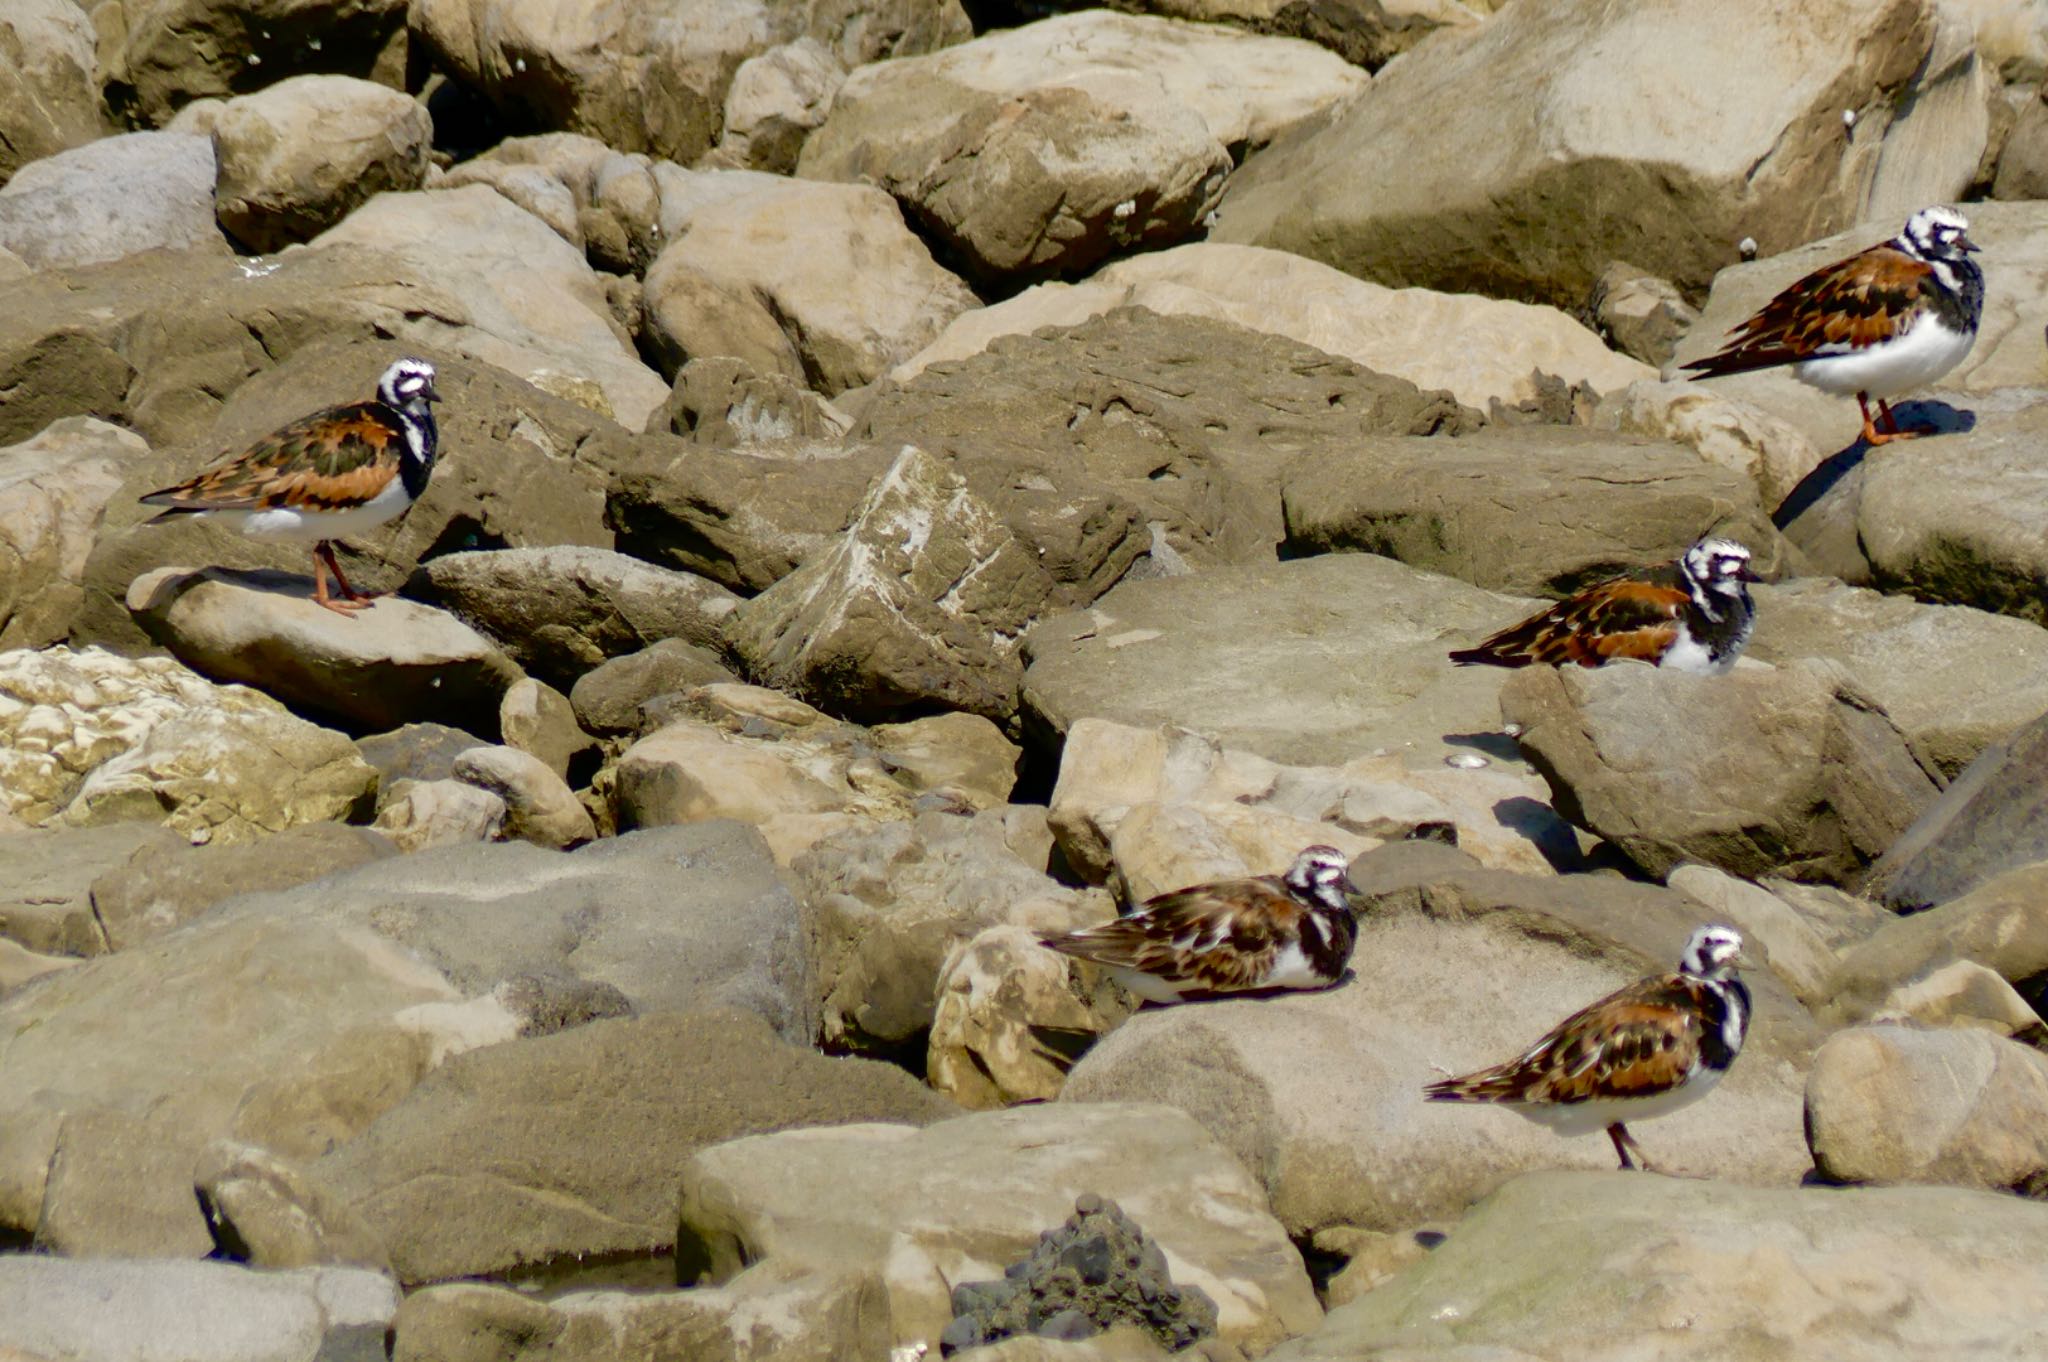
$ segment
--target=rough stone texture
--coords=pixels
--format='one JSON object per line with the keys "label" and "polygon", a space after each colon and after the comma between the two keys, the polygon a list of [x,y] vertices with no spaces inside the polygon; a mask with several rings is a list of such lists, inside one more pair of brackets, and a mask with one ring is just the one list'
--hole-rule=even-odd
{"label": "rough stone texture", "polygon": [[1308,39],[1335,52],[1347,61],[1372,70],[1444,28],[1470,27],[1496,8],[1493,0],[1347,0],[1338,4],[1310,5],[1294,0],[1117,0],[1116,8],[1202,22],[1224,24],[1262,34]]}
{"label": "rough stone texture", "polygon": [[[1815,0],[1795,7],[1750,0],[1703,9],[1671,0],[1619,10],[1598,0],[1575,0],[1562,6],[1510,7],[1483,26],[1444,36],[1374,80],[1372,87],[1324,126],[1253,161],[1229,184],[1216,237],[1294,250],[1376,281],[1580,306],[1608,262],[1624,257],[1696,296],[1746,235],[1777,251],[1852,221],[1887,155],[1890,181],[1933,202],[1955,190],[1953,160],[1888,145],[1891,112],[1935,43],[1935,8],[1928,0]],[[1486,109],[1543,109],[1543,117],[1502,121]],[[1855,137],[1844,147],[1843,109],[1859,111]]]}
{"label": "rough stone texture", "polygon": [[91,908],[110,950],[123,950],[154,939],[209,910],[214,904],[239,894],[280,891],[393,855],[393,846],[383,838],[361,829],[330,823],[312,823],[289,828],[258,840],[229,845],[193,846],[161,838],[144,842],[122,863],[91,880]]}
{"label": "rough stone texture", "polygon": [[379,192],[418,190],[424,181],[433,129],[426,106],[397,90],[348,76],[303,75],[227,101],[211,118],[211,131],[219,164],[216,211],[221,227],[259,254],[316,236]]}
{"label": "rough stone texture", "polygon": [[454,758],[471,747],[481,745],[483,740],[466,731],[439,723],[416,723],[357,739],[357,751],[380,773],[380,794],[399,780],[433,781],[451,778]]}
{"label": "rough stone texture", "polygon": [[72,1258],[203,1258],[215,1247],[199,1205],[191,1194],[191,1151],[183,1141],[151,1128],[143,1119],[122,1110],[66,1113],[59,1128],[48,1169],[34,1241],[36,1250]]}
{"label": "rough stone texture", "polygon": [[1922,768],[1951,781],[1993,744],[2048,711],[2048,629],[1966,606],[1932,605],[1816,578],[1754,588],[1758,621],[1747,655],[1782,665],[1801,658],[1828,658],[1840,664],[1859,690],[1875,699],[1905,736]]}
{"label": "rough stone texture", "polygon": [[1075,1051],[1124,1020],[1130,1010],[1101,973],[1072,966],[1068,958],[1039,945],[1039,932],[1025,926],[1001,924],[986,928],[953,949],[940,969],[926,1058],[926,1078],[932,1086],[970,1109],[991,1109],[1056,1098],[1074,1061]]}
{"label": "rough stone texture", "polygon": [[[2039,1208],[2013,1198],[1956,1189],[1739,1188],[1717,1181],[1563,1172],[1518,1178],[1473,1211],[1442,1245],[1385,1285],[1330,1314],[1321,1330],[1269,1352],[1272,1362],[1359,1362],[1370,1357],[1456,1362],[1577,1362],[1633,1355],[1688,1362],[1722,1359],[1854,1358],[1862,1362],[1905,1362],[1942,1354],[2027,1357],[2048,1346],[2048,1330],[2033,1303],[2047,1286],[2038,1256],[2048,1245],[2048,1221]],[[1618,1291],[1606,1272],[1559,1271],[1573,1264],[1630,1264],[1629,1288]]]}
{"label": "rough stone texture", "polygon": [[840,541],[735,611],[727,637],[756,679],[858,721],[893,718],[903,711],[944,707],[1007,722],[1015,715],[1019,640],[1027,627],[1046,610],[1056,588],[1032,551],[947,463],[907,445],[891,468],[874,483]]}
{"label": "rough stone texture", "polygon": [[98,138],[102,132],[98,95],[94,87],[95,53],[94,26],[84,10],[66,0],[19,0],[0,21],[0,48],[8,59],[0,65],[0,184],[4,184],[21,166]]}
{"label": "rough stone texture", "polygon": [[841,85],[826,121],[806,142],[797,172],[807,177],[876,183],[889,191],[974,274],[991,279],[1078,273],[1113,252],[1166,244],[1193,234],[1215,204],[1236,152],[1265,144],[1318,111],[1365,88],[1366,76],[1336,57],[1296,41],[1251,36],[1220,27],[1088,10],[985,36],[935,55],[859,68]]}
{"label": "rough stone texture", "polygon": [[538,758],[558,777],[569,779],[572,765],[595,747],[593,739],[579,728],[568,696],[531,677],[521,679],[508,688],[500,701],[499,726],[506,745]]}
{"label": "rough stone texture", "polygon": [[2048,197],[2048,103],[2037,96],[2023,103],[2002,150],[1992,191],[1994,198],[2010,200],[2024,200]]}
{"label": "rough stone texture", "polygon": [[1590,420],[1594,428],[1667,440],[1692,448],[1707,462],[1738,473],[1753,482],[1765,508],[1779,508],[1823,460],[1805,431],[1762,409],[1696,382],[1641,381],[1613,393],[1597,405]]}
{"label": "rough stone texture", "polygon": [[760,1018],[734,1011],[599,1020],[560,1034],[481,1049],[451,1058],[359,1137],[307,1167],[308,1180],[357,1215],[391,1251],[393,1268],[404,1284],[490,1274],[595,1255],[658,1252],[674,1243],[676,1178],[689,1153],[721,1141],[770,1130],[865,1121],[927,1123],[955,1113],[953,1107],[900,1070],[869,1060],[828,1058],[778,1040]]}
{"label": "rough stone texture", "polygon": [[788,374],[771,371],[763,373],[747,360],[734,356],[708,355],[687,361],[677,372],[668,402],[649,419],[648,430],[682,435],[697,445],[725,449],[793,441],[829,441],[845,433],[852,419],[830,401]]}
{"label": "rough stone texture", "polygon": [[1660,368],[1670,360],[1677,343],[1699,319],[1699,314],[1670,282],[1624,262],[1613,262],[1596,279],[1589,304],[1601,328],[1621,351],[1651,366]]}
{"label": "rough stone texture", "polygon": [[2007,871],[2048,860],[2048,782],[2043,779],[2044,762],[2048,762],[2048,713],[1986,748],[1896,841],[1874,868],[1865,887],[1870,895],[1897,911],[1912,912],[1959,898]]}
{"label": "rough stone texture", "polygon": [[1340,452],[1318,452],[1291,465],[1282,488],[1288,552],[1292,557],[1341,550],[1375,553],[1496,591],[1519,595],[1560,597],[1643,564],[1669,561],[1709,532],[1751,546],[1759,573],[1775,577],[1785,560],[1784,547],[1746,476],[1717,467],[1677,444],[1569,428],[1494,428],[1451,441],[1390,437],[1362,440]]}
{"label": "rough stone texture", "polygon": [[132,433],[90,417],[66,417],[31,438],[0,450],[0,650],[43,647],[65,638],[82,602],[81,578],[107,503],[120,485],[125,461],[148,453],[148,444]]}
{"label": "rough stone texture", "polygon": [[159,1360],[205,1357],[213,1362],[370,1362],[383,1356],[383,1337],[399,1307],[398,1289],[386,1275],[356,1268],[328,1268],[269,1274],[222,1262],[109,1261],[79,1262],[37,1255],[13,1254],[0,1263],[0,1350],[20,1349],[23,1357]]}
{"label": "rough stone texture", "polygon": [[558,688],[570,688],[584,674],[605,661],[669,638],[716,649],[738,602],[730,592],[704,577],[658,567],[603,548],[560,546],[447,554],[421,564],[407,590],[445,607],[496,641],[525,669]]}
{"label": "rough stone texture", "polygon": [[372,828],[386,837],[402,851],[415,851],[432,846],[498,840],[504,829],[509,811],[505,799],[489,791],[451,778],[430,780],[401,779],[380,789],[380,804]]}
{"label": "rough stone texture", "polygon": [[847,71],[828,47],[807,36],[749,58],[736,69],[726,97],[722,136],[704,164],[787,174],[794,172],[804,140],[825,118]]}
{"label": "rough stone texture", "polygon": [[494,733],[500,699],[522,673],[495,645],[449,613],[402,598],[386,598],[347,617],[317,605],[303,579],[275,572],[164,567],[137,577],[128,590],[128,607],[148,634],[186,664],[217,680],[258,686],[297,707],[363,731],[380,732],[410,721],[439,721]]}
{"label": "rough stone texture", "polygon": [[32,951],[10,940],[0,939],[0,997],[22,987],[45,975],[73,967],[79,962],[75,957],[47,955]]}
{"label": "rough stone texture", "polygon": [[639,732],[641,703],[658,695],[683,691],[699,686],[738,681],[716,652],[678,639],[662,639],[640,650],[612,658],[579,677],[569,695],[578,722],[589,731],[603,736]]}
{"label": "rough stone texture", "polygon": [[454,760],[453,777],[497,796],[506,806],[504,835],[551,849],[566,849],[594,839],[598,835],[590,815],[561,776],[535,755],[507,746],[478,746],[463,753]]}
{"label": "rough stone texture", "polygon": [[1198,1289],[1181,1289],[1171,1280],[1164,1252],[1113,1202],[1088,1194],[1077,1200],[1073,1216],[1041,1237],[1028,1256],[1008,1266],[998,1280],[962,1283],[954,1287],[952,1303],[958,1313],[941,1334],[941,1343],[954,1352],[1016,1335],[1039,1335],[1057,1338],[1086,1337],[1126,1322],[1145,1331],[1167,1350],[1179,1351],[1216,1332],[1216,1304]]}
{"label": "rough stone texture", "polygon": [[1502,718],[1521,727],[1516,741],[1550,784],[1559,813],[1609,841],[1649,873],[1660,877],[1683,860],[1695,860],[1750,879],[1766,874],[1853,885],[1939,792],[1881,706],[1830,663],[1798,663],[1781,669],[1739,668],[1725,677],[1669,673],[1635,662],[1594,669],[1533,667],[1516,671],[1500,693]]}
{"label": "rough stone texture", "polygon": [[1975,1029],[1921,1030],[1898,1025],[1861,1026],[1836,1033],[1815,1054],[1807,1088],[1806,1129],[1817,1172],[1831,1181],[1850,1183],[1935,1183],[2048,1196],[2048,1059],[2031,1046]]}
{"label": "rough stone texture", "polygon": [[180,133],[144,132],[97,140],[22,166],[0,189],[0,244],[35,268],[79,266],[114,260],[154,248],[201,248],[224,257],[228,250],[214,222],[215,155],[205,138]]}
{"label": "rough stone texture", "polygon": [[97,916],[91,890],[97,880],[149,848],[186,849],[185,840],[167,829],[140,822],[85,828],[55,827],[24,832],[0,842],[0,936],[34,952],[73,957],[100,955],[111,949],[107,932]]}
{"label": "rough stone texture", "polygon": [[[440,451],[429,487],[404,517],[336,548],[350,581],[364,591],[391,591],[403,584],[421,559],[473,547],[612,544],[603,520],[605,479],[591,452],[624,433],[586,409],[554,397],[495,369],[431,347],[423,351],[386,342],[332,347],[314,342],[312,320],[300,317],[307,330],[294,342],[274,341],[291,358],[245,383],[243,359],[232,362],[234,395],[223,410],[209,398],[202,417],[164,416],[179,440],[130,465],[121,492],[112,500],[85,573],[86,599],[74,637],[140,649],[148,639],[124,605],[132,580],[168,562],[198,562],[233,569],[265,567],[306,574],[312,565],[304,544],[260,542],[201,520],[142,528],[155,509],[132,499],[181,479],[323,405],[365,400],[385,367],[402,354],[421,353],[438,367]],[[297,303],[274,297],[257,310],[281,326],[293,307],[404,292],[368,282],[392,274],[357,270],[353,287],[329,280]],[[280,254],[276,272],[225,289],[235,299],[305,262],[333,258],[322,250]],[[166,408],[198,399],[167,379]],[[136,325],[177,327],[175,320],[140,315]],[[187,381],[211,382],[195,356]],[[245,346],[251,332],[233,323]]]}
{"label": "rough stone texture", "polygon": [[885,1049],[919,1037],[933,1022],[941,977],[951,953],[989,926],[1017,925],[1045,936],[1108,920],[1114,915],[1106,894],[1063,887],[1042,871],[1050,839],[1027,810],[984,811],[969,818],[928,812],[912,820],[853,827],[828,837],[795,862],[813,963],[813,978],[823,1002],[821,1039],[830,1047]]}
{"label": "rough stone texture", "polygon": [[780,0],[736,0],[683,15],[660,0],[641,0],[611,9],[560,13],[551,8],[531,9],[510,0],[427,0],[414,8],[416,32],[445,65],[515,123],[589,134],[622,151],[649,152],[687,165],[717,142],[729,85],[744,59],[805,35],[828,45],[844,65],[927,52],[971,36],[971,26],[956,0],[891,0],[879,5],[784,3]]}
{"label": "rough stone texture", "polygon": [[[1507,673],[1491,668],[1449,668],[1443,654],[1467,633],[1475,637],[1525,616],[1536,603],[1504,597],[1373,555],[1339,554],[1251,567],[1213,568],[1194,577],[1126,582],[1089,609],[1047,620],[1026,637],[1022,705],[1032,741],[1051,744],[1081,718],[1098,717],[1136,727],[1181,726],[1279,763],[1329,763],[1390,749],[1419,765],[1470,752],[1473,738],[1499,731],[1498,694]],[[1495,761],[1515,759],[1507,743],[1485,748]]]}
{"label": "rough stone texture", "polygon": [[[1103,1040],[1074,1068],[1060,1103],[1163,1101],[1194,1115],[1265,1184],[1274,1212],[1296,1237],[1338,1224],[1391,1232],[1454,1215],[1519,1171],[1548,1167],[1614,1168],[1613,1147],[1600,1135],[1566,1140],[1510,1111],[1424,1101],[1421,1089],[1441,1069],[1460,1073],[1513,1057],[1575,1010],[1646,974],[1668,972],[1700,918],[1697,904],[1674,892],[1606,877],[1537,878],[1485,870],[1451,848],[1417,843],[1382,848],[1352,862],[1351,877],[1361,893],[1360,931],[1349,983],[1319,992],[1145,1010]],[[1798,1123],[1805,1071],[1820,1032],[1769,970],[1748,973],[1758,1012],[1745,1049],[1726,1079],[1705,1102],[1632,1130],[1659,1166],[1729,1182],[1787,1185],[1809,1166]],[[1489,1000],[1483,1008],[1446,1008],[1447,996]]]}
{"label": "rough stone texture", "polygon": [[751,362],[760,372],[787,375],[828,396],[867,384],[931,341],[951,318],[977,304],[965,284],[934,262],[928,249],[907,227],[895,202],[875,187],[775,180],[693,212],[680,238],[667,247],[646,273],[648,343],[671,375],[691,358],[723,354]]}
{"label": "rough stone texture", "polygon": [[260,1147],[226,1139],[213,1141],[202,1151],[191,1178],[221,1251],[232,1260],[274,1270],[331,1264],[364,1267],[388,1274],[392,1270],[387,1251],[371,1229],[342,1203],[311,1182],[299,1166]]}
{"label": "rough stone texture", "polygon": [[1313,1326],[1321,1314],[1298,1254],[1267,1211],[1256,1184],[1198,1124],[1168,1107],[1119,1103],[1084,1107],[1059,1104],[971,1115],[919,1129],[872,1124],[750,1137],[697,1152],[684,1166],[678,1250],[679,1275],[717,1282],[782,1261],[839,1272],[868,1271],[886,1260],[892,1342],[935,1339],[952,1315],[950,1283],[994,1276],[1028,1250],[1041,1231],[1065,1218],[1082,1191],[1116,1200],[1164,1249],[1176,1284],[1199,1288],[1217,1304],[1221,1337],[1254,1352]]}
{"label": "rough stone texture", "polygon": [[1610,350],[1597,335],[1560,310],[1511,301],[1417,289],[1387,289],[1290,252],[1218,242],[1198,242],[1115,261],[1076,284],[1046,283],[956,318],[931,344],[891,372],[902,383],[932,363],[977,355],[999,336],[1028,334],[1046,326],[1071,326],[1125,304],[1164,314],[1204,316],[1289,338],[1423,388],[1448,390],[1458,401],[1485,412],[1496,401],[1512,408],[1537,399],[1540,373],[1608,393],[1655,375],[1646,367]]}
{"label": "rough stone texture", "polygon": [[1962,896],[1882,925],[1865,940],[1844,950],[1836,981],[1835,1013],[1847,1021],[1873,1015],[1898,985],[1922,980],[1955,960],[1971,960],[1990,968],[2015,986],[2037,1011],[2044,1005],[2043,985],[2048,975],[2048,928],[2040,922],[2039,902],[2048,889],[2048,863],[2032,863],[1995,875]]}
{"label": "rough stone texture", "polygon": [[1283,533],[1278,474],[1292,456],[1308,450],[1323,456],[1369,435],[1458,434],[1477,428],[1483,418],[1440,391],[1427,391],[1287,339],[1204,317],[1164,316],[1140,308],[1123,308],[1061,331],[1001,338],[970,360],[930,366],[904,386],[879,391],[853,433],[862,440],[909,442],[951,459],[972,490],[1005,517],[1074,604],[1087,604],[1125,575],[1139,555],[1149,553],[1151,572],[1166,573],[1221,563],[1270,562]]}
{"label": "rough stone texture", "polygon": [[1893,989],[1873,1018],[1882,1021],[1907,1021],[1935,1027],[1973,1028],[2036,1045],[2048,1032],[2048,1024],[1999,974],[1971,960],[1956,960],[1921,978]]}

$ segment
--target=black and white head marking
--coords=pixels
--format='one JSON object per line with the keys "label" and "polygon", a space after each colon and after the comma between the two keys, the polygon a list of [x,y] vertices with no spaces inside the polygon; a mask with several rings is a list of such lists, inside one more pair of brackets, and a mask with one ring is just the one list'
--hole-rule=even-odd
{"label": "black and white head marking", "polygon": [[1693,545],[1681,558],[1681,570],[1694,604],[1709,621],[1719,621],[1724,603],[1741,601],[1746,595],[1745,582],[1751,579],[1749,548],[1730,540],[1708,537]]}
{"label": "black and white head marking", "polygon": [[1695,930],[1680,960],[1680,973],[1702,983],[1701,1001],[1708,1029],[1702,1040],[1701,1061],[1709,1068],[1724,1071],[1741,1051],[1752,1009],[1751,992],[1738,976],[1743,942],[1739,933],[1726,925],[1712,924]]}
{"label": "black and white head marking", "polygon": [[384,371],[377,388],[379,401],[396,412],[403,422],[408,457],[400,469],[408,489],[415,498],[424,490],[426,476],[434,461],[437,433],[431,405],[438,397],[435,368],[429,361],[406,356],[394,362]]}
{"label": "black and white head marking", "polygon": [[1967,278],[1979,277],[1978,269],[1966,257],[1979,249],[1967,236],[1968,220],[1953,208],[1931,205],[1910,216],[1896,243],[1902,252],[1929,265],[1943,286],[1953,294],[1967,290]]}
{"label": "black and white head marking", "polygon": [[1699,928],[1692,934],[1680,958],[1679,969],[1682,974],[1709,981],[1731,979],[1737,971],[1744,941],[1735,929],[1724,925],[1714,924]]}
{"label": "black and white head marking", "polygon": [[1288,889],[1298,897],[1328,910],[1347,913],[1351,911],[1348,862],[1341,852],[1326,845],[1313,845],[1301,851],[1283,877]]}

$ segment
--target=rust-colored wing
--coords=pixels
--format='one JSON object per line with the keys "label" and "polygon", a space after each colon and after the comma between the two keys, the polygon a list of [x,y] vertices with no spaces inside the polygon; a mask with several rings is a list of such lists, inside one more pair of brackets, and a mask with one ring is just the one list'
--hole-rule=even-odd
{"label": "rust-colored wing", "polygon": [[1680,620],[1690,598],[1675,582],[1675,570],[1659,569],[1650,574],[1621,578],[1599,584],[1493,635],[1471,649],[1452,651],[1453,662],[1514,667],[1536,664],[1595,666],[1625,657],[1657,662],[1678,638]]}
{"label": "rust-colored wing", "polygon": [[375,497],[398,475],[404,440],[401,426],[376,403],[359,403],[325,410],[291,424],[237,456],[209,467],[184,482],[141,497],[144,503],[168,506],[158,521],[197,511],[287,507],[316,510],[350,507]]}
{"label": "rust-colored wing", "polygon": [[1273,877],[1262,877],[1193,887],[1153,898],[1139,912],[1113,922],[1043,941],[1050,948],[1101,964],[1134,970],[1202,990],[1224,992],[1257,987],[1268,976],[1282,947],[1298,935],[1304,910]]}
{"label": "rust-colored wing", "polygon": [[1885,243],[1809,274],[1783,291],[1733,332],[1728,343],[1717,354],[1685,364],[1683,369],[1709,376],[1739,373],[1867,348],[1902,335],[1926,307],[1937,284],[1932,266]]}
{"label": "rust-colored wing", "polygon": [[1565,1104],[1594,1100],[1652,1096],[1681,1085],[1701,1064],[1701,1011],[1692,995],[1693,983],[1681,976],[1663,976],[1636,983],[1572,1015],[1516,1060],[1430,1085],[1425,1091],[1431,1099],[1472,1102],[1529,1102]]}

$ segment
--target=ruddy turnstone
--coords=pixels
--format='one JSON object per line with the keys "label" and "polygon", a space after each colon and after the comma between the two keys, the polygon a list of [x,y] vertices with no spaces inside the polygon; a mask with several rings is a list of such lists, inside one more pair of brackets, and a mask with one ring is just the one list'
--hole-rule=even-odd
{"label": "ruddy turnstone", "polygon": [[1679,559],[1599,583],[1521,622],[1497,632],[1473,648],[1451,651],[1454,663],[1516,667],[1539,663],[1596,666],[1616,659],[1635,658],[1678,671],[1717,675],[1731,669],[1754,628],[1754,607],[1746,583],[1758,580],[1750,566],[1751,551],[1735,541],[1709,537],[1694,544]]}
{"label": "ruddy turnstone", "polygon": [[[1730,342],[1715,355],[1684,364],[1683,369],[1711,377],[1791,364],[1796,378],[1830,394],[1855,395],[1863,414],[1862,440],[1873,446],[1926,432],[1901,431],[1886,399],[1934,382],[1961,362],[1974,344],[1983,305],[1983,273],[1968,254],[1979,249],[1967,238],[1968,221],[1952,208],[1933,206],[1912,214],[1897,237],[1809,274],[1784,290],[1732,333]],[[1868,405],[1875,398],[1886,429],[1877,428]]]}
{"label": "ruddy turnstone", "polygon": [[1625,1170],[1637,1167],[1630,1152],[1642,1153],[1624,1124],[1668,1114],[1701,1099],[1717,1085],[1741,1050],[1752,1011],[1751,993],[1737,976],[1742,939],[1732,928],[1713,924],[1696,930],[1688,942],[1676,973],[1649,977],[1618,991],[1569,1017],[1518,1058],[1477,1072],[1436,1082],[1425,1089],[1429,1100],[1503,1105],[1563,1135],[1581,1135],[1605,1129]]}
{"label": "ruddy turnstone", "polygon": [[[159,524],[189,516],[219,519],[258,539],[312,540],[316,604],[344,614],[363,609],[372,597],[350,587],[334,557],[330,541],[371,529],[403,515],[425,489],[436,458],[437,429],[430,405],[437,399],[434,367],[424,359],[402,358],[390,365],[379,380],[376,400],[330,407],[291,423],[236,456],[215,464],[182,483],[144,495],[141,502],[169,507],[146,523]],[[329,598],[322,566],[333,576],[342,598]]]}
{"label": "ruddy turnstone", "polygon": [[1207,883],[1156,896],[1128,916],[1102,925],[1042,940],[1043,946],[1102,965],[1132,993],[1143,1000],[1169,1003],[1192,997],[1267,989],[1311,989],[1327,987],[1341,978],[1356,943],[1356,919],[1344,856],[1334,848],[1316,844],[1301,851],[1285,874]]}

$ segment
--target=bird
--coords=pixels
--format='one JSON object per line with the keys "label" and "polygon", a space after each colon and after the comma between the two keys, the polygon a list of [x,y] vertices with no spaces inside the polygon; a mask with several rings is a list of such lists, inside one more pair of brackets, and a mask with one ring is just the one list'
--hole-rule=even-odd
{"label": "bird", "polygon": [[[331,541],[376,527],[403,515],[424,491],[436,462],[437,428],[431,406],[438,398],[435,367],[426,360],[407,356],[392,362],[379,379],[376,399],[326,408],[286,425],[239,454],[215,463],[184,482],[143,495],[141,502],[168,508],[145,523],[155,525],[190,517],[217,519],[256,539],[313,541],[314,603],[346,616],[365,608],[374,597],[351,588],[334,557]],[[332,574],[341,598],[330,598],[322,567]]]}
{"label": "bird", "polygon": [[1468,648],[1448,654],[1455,664],[1517,667],[1538,663],[1595,666],[1623,658],[1640,659],[1671,670],[1701,674],[1723,674],[1732,668],[1754,629],[1754,604],[1747,585],[1757,580],[1749,549],[1736,541],[1712,536],[1699,540],[1674,561],[1636,571],[1596,584]]}
{"label": "bird", "polygon": [[1739,933],[1723,924],[1697,928],[1684,949],[1677,972],[1644,978],[1571,1015],[1515,1060],[1433,1083],[1424,1090],[1429,1101],[1500,1104],[1563,1135],[1581,1135],[1605,1128],[1624,1170],[1634,1169],[1643,1152],[1624,1124],[1666,1115],[1700,1100],[1718,1084],[1741,1050],[1753,1009],[1750,991],[1737,975],[1743,943]]}
{"label": "bird", "polygon": [[1333,847],[1315,844],[1300,851],[1285,874],[1209,882],[1152,897],[1129,915],[1106,924],[1041,939],[1042,946],[1102,965],[1131,993],[1144,1001],[1171,1003],[1191,998],[1266,989],[1313,989],[1327,987],[1341,979],[1355,946],[1357,921],[1345,856]]}
{"label": "bird", "polygon": [[[1862,415],[1862,440],[1871,447],[1930,432],[1901,429],[1886,399],[1935,382],[1962,361],[1975,342],[1985,291],[1982,271],[1970,255],[1980,249],[1969,239],[1967,218],[1952,208],[1933,205],[1911,214],[1898,236],[1808,274],[1788,287],[1733,331],[1721,351],[1680,367],[1708,378],[1790,364],[1796,378],[1827,393],[1856,396]],[[1869,403],[1875,397],[1884,428],[1874,423]]]}

